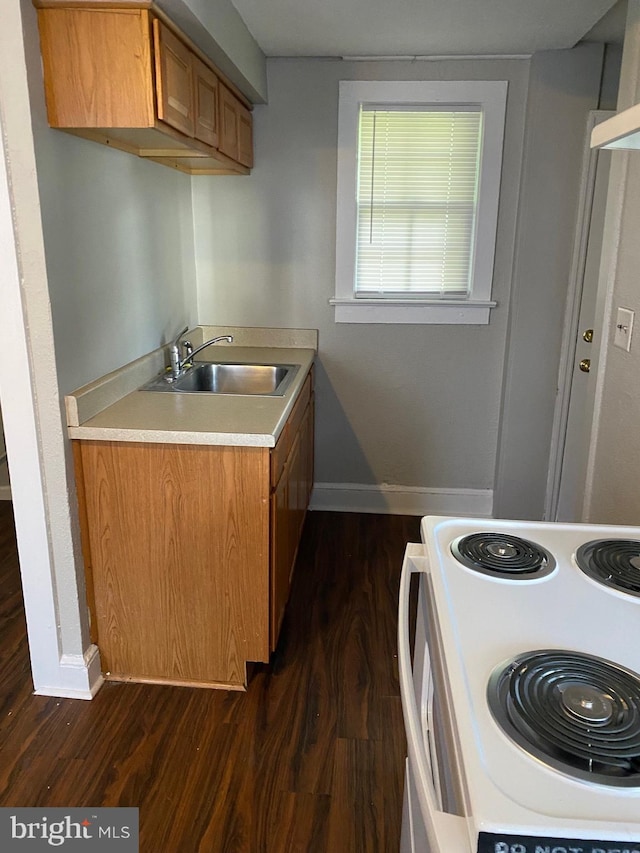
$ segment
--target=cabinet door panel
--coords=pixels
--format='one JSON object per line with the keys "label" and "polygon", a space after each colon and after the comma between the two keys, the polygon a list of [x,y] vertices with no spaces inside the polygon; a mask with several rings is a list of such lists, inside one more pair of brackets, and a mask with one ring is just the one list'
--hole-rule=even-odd
{"label": "cabinet door panel", "polygon": [[235,160],[238,160],[238,142],[237,109],[238,102],[236,98],[224,85],[220,85],[220,119],[219,150],[223,153]]}
{"label": "cabinet door panel", "polygon": [[38,14],[46,98],[49,124],[53,127],[152,127],[156,118],[152,88],[152,59],[149,35],[150,22],[147,10],[121,10],[117,16],[110,10],[40,8]]}
{"label": "cabinet door panel", "polygon": [[306,469],[305,459],[303,455],[303,441],[302,430],[300,430],[291,453],[290,462],[290,491],[289,495],[290,537],[291,562],[293,562],[297,548],[306,507],[304,491],[304,484]]}
{"label": "cabinet door panel", "polygon": [[156,77],[158,117],[170,125],[190,136],[194,136],[194,121],[192,67],[192,52],[166,27],[159,20],[154,19],[154,39],[156,51]]}
{"label": "cabinet door panel", "polygon": [[195,108],[194,118],[195,122],[195,137],[205,143],[214,147],[218,147],[218,108],[219,86],[218,79],[212,70],[193,55],[193,65]]}
{"label": "cabinet door panel", "polygon": [[314,397],[312,396],[307,411],[305,423],[303,427],[304,443],[305,474],[304,493],[305,510],[309,503],[313,487],[314,467]]}
{"label": "cabinet door panel", "polygon": [[290,559],[289,546],[288,479],[286,470],[282,476],[276,489],[271,496],[271,575],[270,594],[271,598],[270,617],[270,650],[273,651],[276,647],[280,628],[288,596]]}
{"label": "cabinet door panel", "polygon": [[113,678],[178,683],[244,684],[246,660],[269,660],[268,565],[268,456],[259,448],[245,448],[100,442],[81,442],[83,484],[81,493],[85,507],[88,538],[84,552],[91,560],[97,634],[103,664]]}
{"label": "cabinet door panel", "polygon": [[253,166],[253,148],[252,125],[252,116],[249,110],[245,108],[243,104],[238,104],[237,122],[238,144],[238,161],[242,164],[250,168]]}

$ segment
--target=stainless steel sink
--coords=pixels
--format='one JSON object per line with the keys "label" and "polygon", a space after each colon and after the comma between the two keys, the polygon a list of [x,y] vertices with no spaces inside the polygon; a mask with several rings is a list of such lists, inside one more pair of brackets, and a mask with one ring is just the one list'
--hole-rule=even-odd
{"label": "stainless steel sink", "polygon": [[179,378],[171,382],[167,381],[164,375],[157,377],[140,390],[163,391],[178,393],[201,393],[268,396],[283,396],[298,370],[298,365],[278,364],[254,364],[197,362],[192,368],[188,368]]}

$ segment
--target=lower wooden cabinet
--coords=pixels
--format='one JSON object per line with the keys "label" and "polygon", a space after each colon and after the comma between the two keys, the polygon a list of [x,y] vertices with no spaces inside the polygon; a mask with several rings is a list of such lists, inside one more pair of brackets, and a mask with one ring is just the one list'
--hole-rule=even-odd
{"label": "lower wooden cabinet", "polygon": [[152,444],[93,441],[74,441],[78,495],[93,639],[98,645],[107,679],[242,689],[246,684],[246,662],[267,661],[278,639],[313,476],[313,392],[309,375],[282,433],[286,448],[282,465],[274,465],[275,448]]}

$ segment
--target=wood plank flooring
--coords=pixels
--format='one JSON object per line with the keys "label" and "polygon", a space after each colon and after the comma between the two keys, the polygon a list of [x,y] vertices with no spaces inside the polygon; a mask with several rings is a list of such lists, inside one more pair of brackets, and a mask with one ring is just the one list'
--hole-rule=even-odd
{"label": "wood plank flooring", "polygon": [[91,702],[33,696],[10,502],[0,503],[0,806],[137,806],[140,810],[140,850],[149,853],[396,853],[399,844],[405,744],[398,684],[396,649],[396,613],[400,566],[406,541],[419,541],[418,518],[313,512],[307,516],[291,597],[278,647],[269,666],[257,667],[246,693],[145,685],[108,683]]}

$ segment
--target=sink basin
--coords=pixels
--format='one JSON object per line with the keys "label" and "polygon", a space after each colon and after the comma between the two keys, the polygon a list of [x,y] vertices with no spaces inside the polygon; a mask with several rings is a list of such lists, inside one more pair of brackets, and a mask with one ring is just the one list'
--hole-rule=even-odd
{"label": "sink basin", "polygon": [[283,396],[298,369],[298,365],[276,364],[252,364],[196,362],[193,367],[187,370],[183,375],[173,382],[167,382],[165,375],[159,376],[141,390],[166,391],[181,393],[202,393],[269,396]]}

